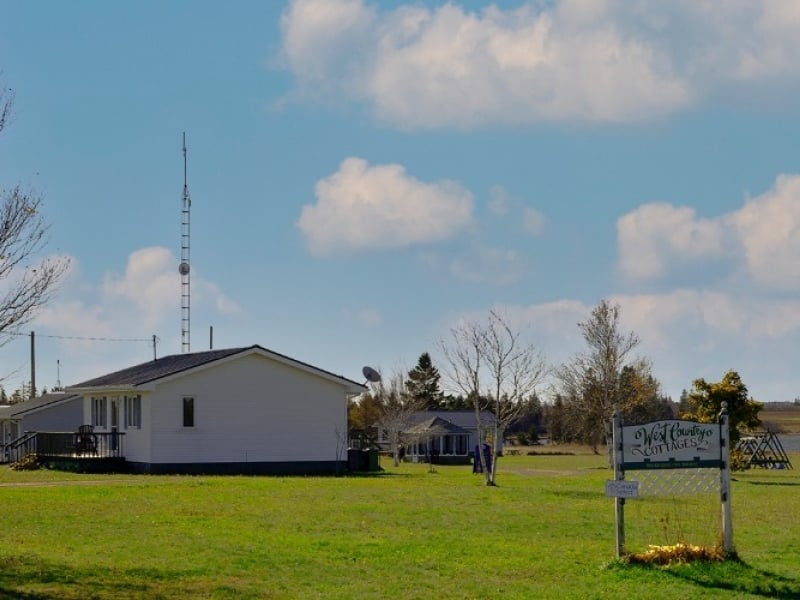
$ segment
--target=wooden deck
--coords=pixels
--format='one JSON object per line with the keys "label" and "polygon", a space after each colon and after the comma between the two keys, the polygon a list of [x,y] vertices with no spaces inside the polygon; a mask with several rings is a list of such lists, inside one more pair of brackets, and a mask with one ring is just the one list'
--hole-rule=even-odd
{"label": "wooden deck", "polygon": [[127,467],[123,449],[124,433],[116,432],[98,432],[82,431],[80,432],[27,432],[11,443],[3,447],[2,457],[4,462],[13,463],[24,460],[28,456],[35,455],[39,464],[54,469],[85,472],[127,472]]}

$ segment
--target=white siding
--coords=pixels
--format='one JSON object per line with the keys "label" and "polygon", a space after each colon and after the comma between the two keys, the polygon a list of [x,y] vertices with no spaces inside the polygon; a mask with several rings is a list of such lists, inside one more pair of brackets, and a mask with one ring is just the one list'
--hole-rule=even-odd
{"label": "white siding", "polygon": [[[126,459],[141,462],[151,462],[151,443],[152,435],[151,428],[147,425],[150,421],[151,408],[151,395],[147,393],[141,393],[141,428],[130,427],[126,429],[122,428],[119,430],[125,432],[124,441],[124,454]],[[121,425],[125,422],[121,414]],[[124,405],[120,399],[120,406]]]}
{"label": "white siding", "polygon": [[[346,434],[345,390],[341,385],[317,375],[252,353],[158,385],[146,402],[143,395],[143,432],[151,430],[150,453],[126,440],[125,453],[127,459],[134,462],[167,463],[322,461],[337,460],[337,444],[342,444]],[[194,427],[183,428],[183,400],[187,396],[194,397]]]}
{"label": "white siding", "polygon": [[[124,393],[114,392],[88,394],[83,397],[83,423],[92,424],[92,398],[106,398],[106,426],[95,426],[95,432],[111,432],[111,422],[112,400],[115,400],[118,413],[117,421],[118,425],[117,432],[124,433],[122,450],[126,459],[142,462],[150,462],[151,450],[151,433],[150,428],[146,426],[150,418],[150,396],[147,392],[132,391]],[[130,396],[141,395],[141,428],[125,428],[124,403],[125,395]]]}

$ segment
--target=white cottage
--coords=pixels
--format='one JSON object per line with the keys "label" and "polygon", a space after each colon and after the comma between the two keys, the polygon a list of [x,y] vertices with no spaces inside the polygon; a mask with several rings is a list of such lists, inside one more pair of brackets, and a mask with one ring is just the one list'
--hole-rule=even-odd
{"label": "white cottage", "polygon": [[168,356],[70,386],[67,391],[82,398],[83,424],[93,426],[94,434],[125,433],[119,438],[128,467],[135,473],[333,473],[346,464],[347,396],[367,391],[362,384],[255,345],[249,347],[214,350]]}

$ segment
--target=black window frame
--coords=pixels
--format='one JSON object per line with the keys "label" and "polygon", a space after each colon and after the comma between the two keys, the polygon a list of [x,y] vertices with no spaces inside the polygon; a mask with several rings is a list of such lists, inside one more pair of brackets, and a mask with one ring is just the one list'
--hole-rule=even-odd
{"label": "black window frame", "polygon": [[183,396],[183,428],[195,428],[195,410],[194,402],[195,398],[192,396]]}

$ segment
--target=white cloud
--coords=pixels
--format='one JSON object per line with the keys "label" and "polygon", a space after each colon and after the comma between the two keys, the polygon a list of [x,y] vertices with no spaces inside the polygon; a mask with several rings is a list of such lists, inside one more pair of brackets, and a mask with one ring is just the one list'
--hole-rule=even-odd
{"label": "white cloud", "polygon": [[681,289],[662,294],[617,295],[610,298],[612,302],[619,303],[625,325],[634,331],[651,347],[667,348],[673,343],[677,331],[681,330],[692,338],[692,352],[709,347],[709,332],[737,335],[744,333],[748,328],[748,321],[752,318],[740,303],[729,295],[722,292]]}
{"label": "white cloud", "polygon": [[784,176],[778,177],[774,186],[764,194],[747,202],[743,208],[730,215],[728,220],[740,242],[744,252],[747,268],[752,278],[761,284],[784,289],[798,289],[800,285],[800,176]]}
{"label": "white cloud", "polygon": [[150,247],[135,251],[129,257],[125,272],[121,275],[111,274],[107,276],[102,289],[102,296],[107,302],[115,304],[128,303],[133,305],[142,318],[138,323],[150,329],[170,310],[174,310],[176,294],[176,290],[180,290],[180,276],[175,268],[176,259],[168,249],[161,247]]}
{"label": "white cloud", "polygon": [[395,164],[371,166],[363,159],[351,157],[342,162],[338,171],[316,183],[317,204],[304,206],[297,224],[306,237],[309,249],[315,256],[326,256],[346,252],[396,248],[441,241],[451,237],[472,223],[472,194],[458,183],[445,180],[429,183],[423,182],[407,174],[403,166]]}
{"label": "white cloud", "polygon": [[501,285],[508,285],[519,281],[525,272],[525,260],[516,251],[509,249],[481,247],[467,256],[454,260],[451,265],[451,274],[458,279],[474,283]]}
{"label": "white cloud", "polygon": [[359,64],[354,61],[341,61],[342,56],[358,52],[359,47],[369,42],[362,38],[371,36],[370,32],[375,23],[375,12],[362,4],[361,0],[304,0],[290,3],[281,19],[284,55],[289,67],[303,87],[311,87],[316,94],[323,88],[344,93],[352,81],[358,79]]}
{"label": "white cloud", "polygon": [[733,259],[740,258],[742,275],[748,277],[757,284],[776,289],[800,289],[800,175],[780,175],[770,190],[746,202],[741,209],[709,219],[697,218],[694,209],[661,203],[645,205],[621,217],[617,222],[619,269],[631,278],[645,278],[662,276],[677,266],[725,257]]}
{"label": "white cloud", "polygon": [[[176,267],[178,260],[168,249],[161,247],[147,247],[130,254],[123,274],[109,273],[100,284],[82,281],[78,263],[74,259],[72,273],[57,296],[40,310],[32,324],[58,339],[64,350],[63,358],[81,356],[80,365],[73,365],[71,375],[65,383],[75,383],[80,380],[99,375],[105,371],[135,364],[152,356],[152,335],[168,335],[158,345],[159,355],[173,353],[163,349],[178,347],[174,339],[180,331],[179,325],[180,277]],[[196,273],[192,276],[194,309],[209,308],[216,314],[235,314],[240,310],[237,304],[223,294],[215,284],[204,279]],[[113,354],[107,351],[113,346]],[[168,332],[176,332],[174,337]]]}
{"label": "white cloud", "polygon": [[507,11],[491,5],[474,12],[452,2],[433,8],[407,3],[386,11],[382,4],[360,0],[293,0],[282,19],[284,56],[302,91],[317,99],[321,90],[335,90],[340,99],[366,101],[378,118],[402,128],[472,127],[492,123],[525,123],[556,120],[600,122],[628,122],[666,115],[692,105],[710,95],[741,86],[771,102],[770,86],[797,87],[800,65],[795,59],[800,52],[800,1],[704,3],[691,0],[663,3],[638,0],[527,2]]}
{"label": "white cloud", "polygon": [[697,259],[722,256],[724,233],[722,224],[719,220],[697,219],[694,209],[687,207],[675,207],[663,202],[644,205],[632,212],[625,215],[618,220],[617,227],[620,262],[619,266],[623,273],[631,277],[651,277],[663,275],[667,268],[667,262],[671,259]]}
{"label": "white cloud", "polygon": [[[621,329],[634,332],[642,339],[636,354],[652,360],[654,375],[661,381],[663,391],[677,400],[681,390],[690,388],[693,380],[700,377],[717,381],[730,368],[738,371],[756,398],[767,401],[790,400],[798,395],[794,385],[795,362],[793,349],[800,343],[800,300],[744,297],[738,294],[708,290],[679,289],[663,294],[610,295],[609,300],[621,306]],[[587,320],[593,307],[577,300],[565,299],[533,305],[496,305],[491,307],[505,316],[512,327],[546,353],[548,362],[553,365],[564,363],[586,348],[577,323]],[[475,311],[453,316],[453,321],[482,318],[489,310]]]}
{"label": "white cloud", "polygon": [[666,386],[666,391],[676,396],[682,388],[689,388],[693,379],[701,377],[717,381],[729,368],[737,370],[757,398],[768,401],[789,400],[797,395],[792,378],[795,371],[792,350],[800,341],[800,301],[704,290],[677,290],[666,294],[646,295],[622,295],[611,298],[621,305],[621,313],[625,326],[639,334],[642,340],[641,353],[653,360],[655,373]]}

